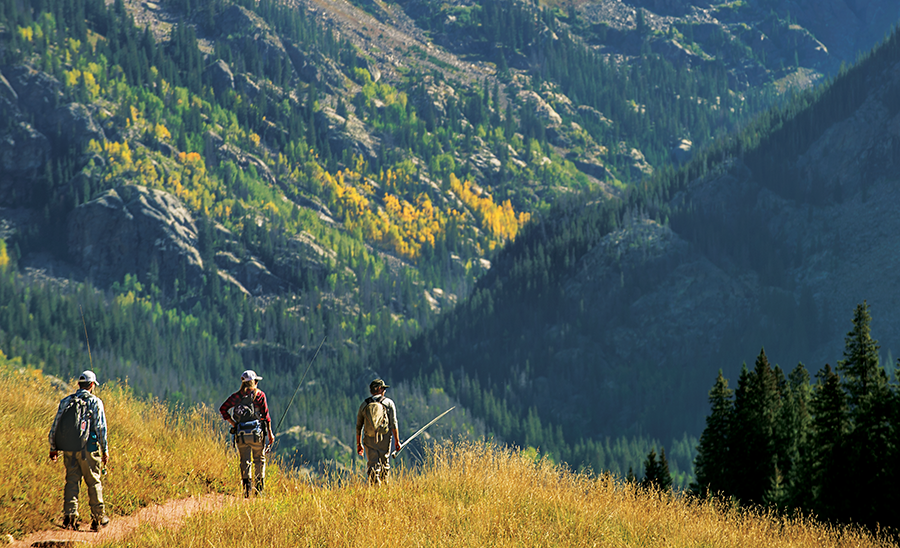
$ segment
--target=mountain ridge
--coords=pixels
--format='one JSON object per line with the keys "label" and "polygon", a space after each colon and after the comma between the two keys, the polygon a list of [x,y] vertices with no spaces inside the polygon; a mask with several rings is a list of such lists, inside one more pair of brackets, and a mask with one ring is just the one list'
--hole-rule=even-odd
{"label": "mountain ridge", "polygon": [[[285,380],[272,399],[286,399],[301,357],[327,336],[321,382],[307,387],[310,400],[289,413],[292,425],[335,436],[370,374],[404,376],[418,421],[438,405],[431,395],[472,380],[453,376],[454,370],[470,374],[481,359],[510,366],[465,389],[478,396],[458,431],[476,432],[481,418],[510,426],[498,439],[549,449],[587,423],[595,436],[644,436],[623,452],[647,451],[648,435],[681,439],[686,427],[676,412],[657,420],[653,392],[671,383],[677,394],[666,400],[701,414],[706,377],[693,371],[672,383],[657,366],[636,383],[628,371],[669,352],[639,348],[646,337],[684,342],[682,328],[698,340],[713,326],[721,338],[752,346],[772,330],[743,335],[720,304],[713,317],[667,328],[642,319],[667,299],[645,286],[678,261],[700,257],[667,282],[699,314],[716,297],[701,275],[739,293],[735,306],[750,317],[802,316],[812,302],[778,277],[794,259],[777,231],[766,228],[779,196],[738,217],[752,222],[754,236],[738,242],[754,260],[771,245],[774,257],[756,274],[730,279],[749,259],[708,251],[724,242],[698,236],[704,215],[732,233],[739,231],[714,208],[699,212],[666,204],[654,178],[670,176],[679,162],[718,146],[713,138],[749,122],[751,113],[765,105],[775,78],[813,69],[751,58],[765,88],[741,93],[723,60],[750,55],[739,46],[715,58],[700,47],[718,36],[712,27],[689,49],[692,21],[663,23],[643,11],[632,10],[616,39],[638,44],[637,55],[610,63],[589,44],[611,33],[557,7],[515,3],[403,6],[421,29],[395,39],[408,55],[359,45],[386,29],[350,3],[332,15],[275,2],[134,4],[82,1],[89,16],[65,20],[29,2],[26,9],[4,0],[3,13],[11,31],[3,34],[0,99],[7,123],[0,127],[3,158],[37,157],[22,167],[13,160],[3,162],[4,227],[12,264],[39,279],[61,274],[100,286],[80,285],[71,293],[3,278],[3,290],[20,308],[4,310],[4,349],[47,362],[51,369],[71,367],[83,336],[69,328],[76,298],[96,316],[103,367],[132,375],[140,389],[180,401],[222,393],[242,368],[269,369]],[[588,278],[568,286],[562,300],[549,280],[522,274],[522,296],[537,287],[535,306],[562,305],[553,317],[515,333],[516,312],[472,340],[482,354],[455,361],[421,360],[436,367],[417,378],[393,362],[415,337],[453,314],[453,301],[487,319],[499,305],[484,288],[505,276],[530,218],[541,218],[527,237],[533,244],[539,231],[569,230],[553,210],[567,202],[596,203],[604,223],[631,231],[626,266],[603,262],[607,294],[584,310],[578,290],[594,291]],[[67,219],[102,197],[137,184],[168,195],[191,214],[193,267],[150,259],[125,269],[125,255],[109,254],[113,275],[93,280],[71,264]],[[738,162],[711,166],[731,178],[713,180],[710,201],[728,200],[740,211],[742,199],[762,193]],[[552,257],[536,246],[521,271],[570,269],[588,252],[596,231]],[[652,49],[671,40],[706,61],[689,70]],[[531,393],[560,379],[569,381],[551,389],[563,404],[530,411]],[[565,389],[578,384],[610,398],[581,411]],[[470,51],[444,51],[441,41],[453,33],[468,33]],[[386,8],[412,28],[396,5],[365,4],[375,14]],[[352,22],[345,32],[319,22],[326,16]],[[587,324],[619,324],[596,338]],[[612,245],[584,262],[608,260]],[[555,374],[553,364],[574,364],[571,373]],[[777,12],[770,23],[780,29],[790,22]],[[541,352],[525,355],[534,341],[547,342]],[[407,35],[433,42],[409,47]],[[102,227],[97,238],[125,236]],[[80,269],[91,272],[88,252]]]}

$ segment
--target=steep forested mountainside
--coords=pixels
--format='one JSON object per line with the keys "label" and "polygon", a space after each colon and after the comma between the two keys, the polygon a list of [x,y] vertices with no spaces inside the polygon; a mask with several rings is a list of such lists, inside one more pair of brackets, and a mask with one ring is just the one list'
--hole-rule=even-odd
{"label": "steep forested mountainside", "polygon": [[[732,36],[744,15],[750,28],[792,29],[788,15],[751,2],[718,6],[735,18],[710,21],[711,43],[693,19],[661,19],[651,7],[603,15],[606,4],[567,7],[510,2],[450,5],[324,2],[224,1],[0,0],[0,347],[9,355],[26,359],[57,375],[72,376],[85,367],[85,335],[90,336],[93,364],[105,377],[127,377],[137,389],[178,403],[222,400],[245,367],[264,372],[276,417],[284,416],[303,460],[350,459],[346,446],[357,401],[371,377],[393,370],[407,379],[397,389],[413,426],[462,396],[468,407],[433,433],[495,434],[498,439],[545,448],[572,460],[619,471],[638,466],[652,442],[642,434],[677,435],[683,472],[692,452],[677,414],[670,414],[672,428],[631,427],[642,413],[651,421],[655,392],[641,388],[669,383],[665,375],[645,373],[637,384],[629,372],[652,358],[615,355],[644,337],[644,326],[621,321],[621,340],[602,341],[561,321],[575,307],[610,322],[629,301],[620,290],[634,279],[652,280],[656,270],[632,265],[628,272],[598,270],[602,285],[572,277],[563,299],[547,269],[589,263],[597,238],[614,229],[623,230],[619,243],[645,240],[633,227],[667,231],[659,196],[646,195],[643,182],[744,123],[773,99],[787,74],[827,73],[829,66],[757,59],[759,78],[748,79],[743,68],[753,56]],[[490,319],[478,356],[425,355],[414,368],[394,358],[462,300],[474,317],[450,316],[460,334]],[[539,311],[561,304],[552,318],[524,328],[514,308],[495,318],[490,291],[505,269],[472,294],[476,281],[490,270],[497,254],[526,281],[506,289]],[[522,388],[541,385],[572,409],[517,404]],[[672,265],[697,244],[664,235],[653,240]],[[571,436],[582,408],[602,410],[611,405],[602,425]],[[566,390],[584,377],[604,399],[583,401]],[[292,408],[286,404],[323,339],[326,343]],[[596,203],[597,222],[568,211],[572,203]],[[554,369],[559,352],[578,367],[557,378]],[[672,219],[693,226],[694,210],[672,207]],[[586,449],[578,445],[581,435],[615,437]],[[548,233],[555,239],[553,255],[532,246]],[[478,369],[485,359],[484,375],[454,377],[452,371]],[[788,60],[792,41],[785,38],[776,55]],[[501,252],[532,224],[527,240]],[[618,380],[608,378],[606,362],[621,368]],[[702,330],[703,307],[698,307],[692,329]],[[671,55],[670,48],[689,50],[688,60]],[[603,363],[580,359],[581,353],[605,357]],[[515,341],[550,342],[539,350]],[[611,299],[593,302],[596,286]],[[687,392],[695,380],[687,374],[680,381]],[[495,344],[512,349],[500,360]]]}
{"label": "steep forested mountainside", "polygon": [[[517,440],[542,439],[545,449],[562,453],[568,460],[603,466],[605,437],[644,433],[664,440],[701,429],[708,407],[706,393],[720,369],[732,378],[764,348],[772,363],[789,372],[801,360],[813,372],[840,359],[855,307],[866,300],[872,313],[872,336],[880,341],[883,364],[891,372],[900,340],[897,303],[900,293],[892,261],[899,227],[891,205],[900,197],[896,161],[900,137],[900,39],[896,34],[884,45],[826,87],[794,97],[788,105],[759,118],[746,131],[722,141],[681,170],[672,171],[631,190],[626,205],[616,209],[602,202],[572,205],[552,221],[527,231],[500,255],[471,298],[416,341],[411,352],[395,361],[394,376],[439,369],[451,394],[488,416],[488,428]],[[503,422],[503,412],[530,416],[528,425]]]}

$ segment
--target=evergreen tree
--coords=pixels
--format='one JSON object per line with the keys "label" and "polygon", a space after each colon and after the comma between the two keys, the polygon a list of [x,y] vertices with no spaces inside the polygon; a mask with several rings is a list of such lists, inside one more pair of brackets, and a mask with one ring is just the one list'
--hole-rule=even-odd
{"label": "evergreen tree", "polygon": [[768,502],[765,495],[775,477],[778,466],[774,435],[775,423],[780,407],[780,401],[775,373],[771,367],[763,348],[756,360],[754,370],[750,373],[744,366],[735,393],[735,403],[734,420],[731,426],[732,440],[730,447],[732,451],[730,461],[733,467],[731,494],[746,503],[758,503]]}
{"label": "evergreen tree", "polygon": [[706,421],[706,426],[699,441],[698,452],[694,462],[696,481],[692,486],[692,490],[705,496],[711,493],[730,492],[730,461],[729,456],[730,428],[734,408],[733,397],[734,391],[728,387],[728,382],[720,369],[714,385],[709,394],[711,412]]}
{"label": "evergreen tree", "polygon": [[807,452],[807,438],[812,418],[810,408],[812,394],[810,383],[810,375],[801,362],[789,375],[785,387],[782,391],[782,403],[776,424],[776,452],[778,456],[779,472],[784,481],[786,490],[781,498],[773,496],[768,499],[782,507],[795,507],[806,506],[810,499],[806,463],[808,459]]}
{"label": "evergreen tree", "polygon": [[893,464],[887,457],[893,454],[894,425],[891,420],[892,395],[886,374],[879,362],[877,341],[871,337],[870,328],[871,319],[866,301],[855,309],[852,329],[845,338],[844,359],[838,362],[838,369],[844,376],[844,385],[848,395],[850,431],[847,437],[850,463],[849,474],[852,485],[848,501],[854,519],[872,525],[890,519],[885,508],[889,508],[893,494],[890,488]]}
{"label": "evergreen tree", "polygon": [[887,383],[887,378],[879,363],[878,351],[880,347],[871,336],[870,329],[871,318],[866,301],[856,307],[853,320],[853,328],[845,337],[844,359],[838,362],[837,369],[844,377],[844,385],[849,395],[849,403],[852,408],[860,405],[861,401],[870,395],[880,392]]}
{"label": "evergreen tree", "polygon": [[813,394],[811,405],[813,415],[812,426],[808,442],[810,491],[812,498],[811,509],[818,515],[829,520],[842,517],[846,508],[848,480],[846,474],[847,460],[847,436],[849,425],[847,398],[838,375],[827,365],[817,375],[818,381]]}
{"label": "evergreen tree", "polygon": [[648,489],[653,488],[664,492],[672,488],[672,479],[665,453],[665,449],[663,448],[658,460],[655,449],[651,449],[644,463],[645,476],[640,483],[641,487]]}

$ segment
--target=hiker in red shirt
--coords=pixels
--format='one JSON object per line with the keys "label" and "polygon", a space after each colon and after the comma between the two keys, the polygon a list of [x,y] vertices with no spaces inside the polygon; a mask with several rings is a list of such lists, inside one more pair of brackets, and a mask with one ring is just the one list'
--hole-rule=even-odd
{"label": "hiker in red shirt", "polygon": [[255,490],[257,495],[261,494],[264,487],[266,454],[274,442],[275,438],[271,428],[271,421],[266,396],[257,386],[262,377],[257,375],[254,370],[245,370],[241,376],[241,388],[227,399],[219,409],[225,421],[232,425],[232,431],[239,454],[244,497],[249,497],[251,490],[250,467],[253,462],[255,475]]}

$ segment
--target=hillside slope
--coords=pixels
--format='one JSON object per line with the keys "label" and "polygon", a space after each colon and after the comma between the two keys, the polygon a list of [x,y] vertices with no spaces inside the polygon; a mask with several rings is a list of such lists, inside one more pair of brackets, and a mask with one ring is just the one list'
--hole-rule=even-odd
{"label": "hillside slope", "polygon": [[[403,367],[394,358],[459,302],[489,317],[492,304],[473,292],[476,283],[536,219],[539,231],[563,222],[549,211],[572,199],[615,210],[649,179],[741,125],[779,96],[779,80],[810,68],[789,39],[777,47],[777,57],[757,59],[727,34],[736,28],[769,26],[819,51],[806,31],[791,28],[790,17],[752,2],[723,20],[730,5],[715,8],[723,17],[677,20],[634,9],[620,21],[594,19],[554,6],[502,1],[476,5],[217,1],[207,3],[76,0],[30,1],[0,0],[0,263],[0,348],[66,377],[81,371],[88,341],[93,345],[97,370],[110,377],[129,378],[136,390],[184,404],[222,401],[244,368],[266,375],[274,413],[296,432],[297,447],[285,443],[281,450],[299,461],[353,462],[346,448],[353,413],[369,379]],[[487,361],[481,379],[502,404],[478,394],[441,433],[480,436],[492,430],[498,439],[547,449],[584,424],[583,408],[594,409],[600,419],[578,432],[612,437],[603,466],[623,471],[639,464],[656,434],[682,439],[684,471],[691,451],[681,417],[671,414],[666,425],[643,428],[661,397],[647,387],[669,385],[671,379],[653,374],[636,383],[629,370],[670,350],[629,353],[655,327],[625,322],[611,341],[560,322],[564,307],[555,316],[516,331],[516,321],[498,321],[485,347],[501,342],[512,361],[490,361],[495,352],[458,358],[406,378],[398,391],[406,397],[410,429],[447,407],[463,392],[440,376]],[[553,396],[566,396],[573,383],[609,397],[600,405],[583,405],[577,396],[532,412],[526,399],[546,384]],[[583,320],[601,325],[637,294],[617,291],[615,270],[606,271],[611,301],[555,299],[568,306],[612,306],[615,312]],[[625,226],[643,225],[661,205],[652,199],[636,205]],[[298,387],[302,371],[322,341],[327,341],[311,377]],[[685,374],[676,386],[686,394],[704,382]],[[738,304],[758,298],[753,285],[736,289]],[[556,375],[558,358],[588,369]],[[721,314],[685,327],[699,333],[706,321],[721,327]],[[587,251],[571,249],[563,259],[572,265]],[[724,268],[720,256],[697,268]],[[597,372],[619,367],[615,380]],[[748,83],[746,63],[760,76]],[[659,340],[682,339],[662,330]],[[583,380],[603,378],[603,389]],[[545,345],[534,352],[522,340]],[[303,396],[286,408],[295,389]]]}
{"label": "hillside slope", "polygon": [[521,441],[541,438],[547,451],[563,451],[572,461],[603,463],[603,439],[624,433],[647,434],[665,440],[701,430],[708,406],[706,393],[721,368],[731,379],[764,348],[770,360],[788,371],[801,360],[812,372],[843,358],[844,339],[855,306],[867,299],[873,315],[872,330],[889,370],[900,344],[896,303],[900,295],[891,264],[899,227],[892,211],[900,186],[896,173],[900,52],[896,32],[881,48],[821,91],[799,96],[785,109],[772,111],[748,129],[680,171],[673,171],[631,193],[629,204],[615,211],[600,203],[572,205],[567,213],[506,249],[471,301],[414,344],[413,350],[398,361],[395,372],[412,376],[439,367],[450,392],[469,405],[493,400],[530,417],[528,423],[506,424],[497,412],[487,424]]}

